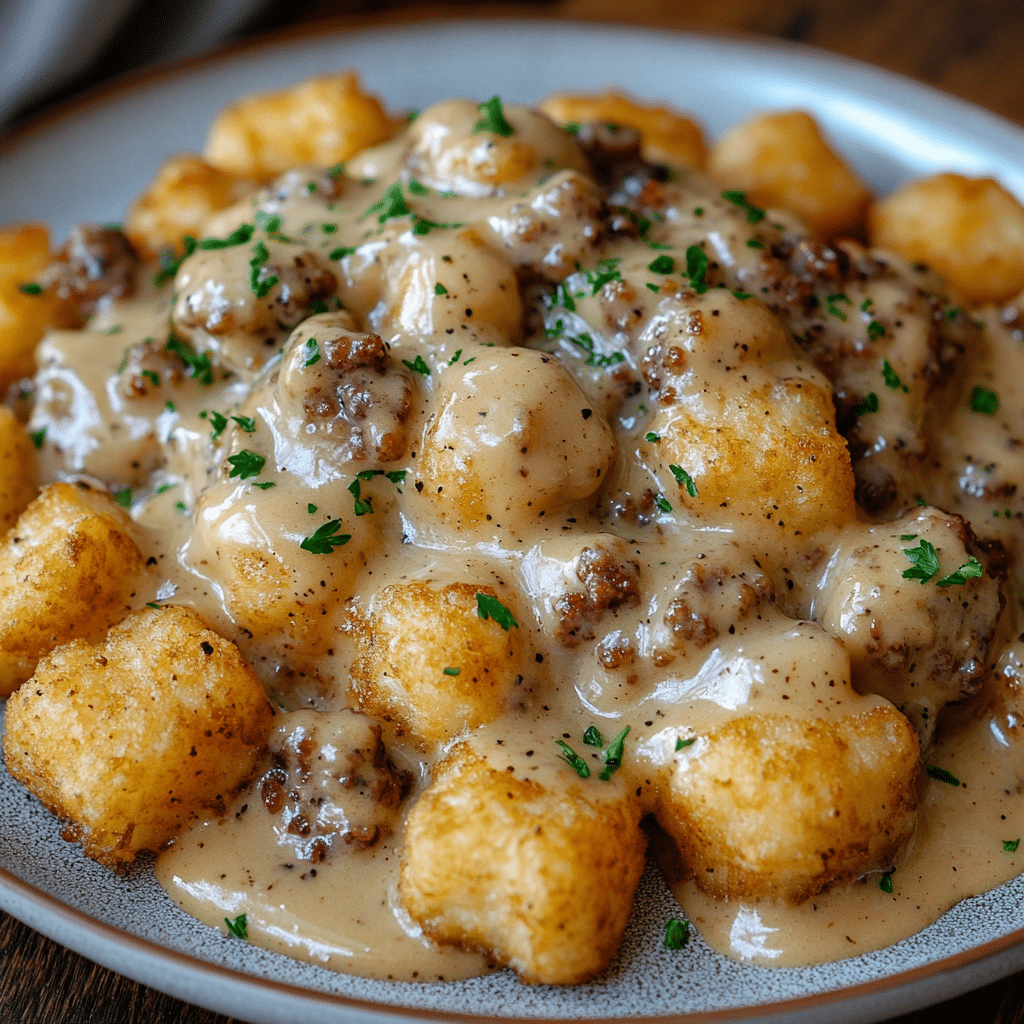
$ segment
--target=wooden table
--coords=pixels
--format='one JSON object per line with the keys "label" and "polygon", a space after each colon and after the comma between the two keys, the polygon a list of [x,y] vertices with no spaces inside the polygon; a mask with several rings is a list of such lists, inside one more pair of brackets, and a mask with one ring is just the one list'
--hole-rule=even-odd
{"label": "wooden table", "polygon": [[[715,5],[692,5],[670,0],[629,0],[631,24],[675,29],[749,33],[800,41],[893,70],[953,93],[1024,125],[1024,4],[1018,0],[785,0],[721,0]],[[46,939],[7,915],[0,914],[0,1024],[227,1024],[245,1017],[225,1017],[181,1002],[101,968]],[[340,15],[364,16],[375,11],[388,20],[412,16],[471,16],[506,13],[537,17],[622,22],[625,9],[620,0],[546,0],[506,7],[465,4],[427,11],[417,3],[349,2],[342,0],[290,0],[265,21],[266,28]],[[901,1024],[962,1020],[974,1024],[1022,1024],[1024,1020],[1024,972],[938,1006],[895,1019]]]}

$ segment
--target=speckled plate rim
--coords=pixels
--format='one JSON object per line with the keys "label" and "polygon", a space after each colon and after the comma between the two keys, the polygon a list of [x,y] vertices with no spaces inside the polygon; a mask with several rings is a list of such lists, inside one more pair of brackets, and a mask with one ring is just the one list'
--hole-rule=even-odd
{"label": "speckled plate rim", "polygon": [[[0,140],[0,180],[11,181],[13,171],[22,190],[0,197],[0,221],[46,218],[60,175],[36,174],[39,155],[64,155],[81,183],[83,167],[74,156],[95,157],[94,134],[122,126],[142,106],[157,104],[185,82],[203,90],[204,105],[160,134],[161,145],[139,153],[130,146],[114,186],[120,202],[109,206],[110,181],[88,177],[95,165],[85,166],[84,180],[94,187],[71,196],[78,216],[106,219],[147,183],[163,156],[180,148],[199,148],[210,113],[243,89],[270,88],[304,74],[345,66],[359,66],[367,86],[398,106],[413,106],[454,92],[479,93],[479,88],[450,89],[452,59],[430,81],[436,92],[395,88],[403,76],[373,63],[368,55],[448,44],[476,57],[477,68],[462,68],[463,81],[488,81],[487,89],[528,101],[555,89],[585,90],[624,84],[641,95],[694,108],[712,134],[754,109],[800,105],[816,114],[870,182],[883,191],[908,175],[944,169],[993,174],[1024,197],[1024,131],[1005,120],[899,76],[798,45],[750,38],[705,36],[569,22],[476,19],[444,22],[437,18],[466,13],[464,7],[385,19],[387,27],[368,27],[365,19],[303,26],[221,51],[201,60],[136,75],[51,112]],[[103,923],[0,867],[0,906],[42,932],[104,965],[188,1001],[232,1015],[244,1005],[251,1020],[276,1024],[302,1019],[342,1023],[453,1019],[479,1021],[495,1018],[394,1006],[326,992],[315,992],[201,960]],[[1024,929],[1017,928],[992,940],[876,980],[797,998],[730,1009],[634,1018],[642,1021],[759,1020],[776,1023],[820,1020],[823,1012],[834,1022],[870,1021],[908,1011],[994,981],[1024,966]],[[543,61],[516,65],[516,56],[533,52],[592,55],[594,46],[673,56],[685,70],[687,86],[681,97],[667,74],[626,75],[612,61],[573,65],[570,77],[543,75]],[[704,99],[713,93],[712,109],[703,109],[691,85],[704,74]],[[494,60],[488,45],[500,41],[503,60]],[[82,209],[90,200],[108,204],[102,212]],[[326,66],[318,57],[303,61],[313,51],[334,56]],[[740,81],[764,86],[740,96]],[[500,1017],[505,1021],[534,1021],[537,1017]],[[67,227],[55,218],[55,235]],[[483,68],[487,77],[468,78]]]}

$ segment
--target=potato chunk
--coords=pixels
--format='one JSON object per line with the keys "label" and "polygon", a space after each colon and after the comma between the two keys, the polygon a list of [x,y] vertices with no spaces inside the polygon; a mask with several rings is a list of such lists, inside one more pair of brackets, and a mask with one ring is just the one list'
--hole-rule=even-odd
{"label": "potato chunk", "polygon": [[800,902],[836,882],[850,880],[870,870],[886,868],[914,829],[919,749],[912,724],[889,704],[878,701],[843,717],[797,718],[771,713],[740,715],[709,731],[678,752],[673,751],[657,819],[677,844],[688,871],[702,889],[722,899],[767,898]]}
{"label": "potato chunk", "polygon": [[823,236],[831,236],[856,229],[862,220],[871,194],[847,163],[831,147],[813,118],[803,111],[784,111],[760,115],[731,128],[712,147],[708,161],[708,172],[723,185],[745,191],[750,201],[761,206],[780,207],[798,214],[812,230]]}
{"label": "potato chunk", "polygon": [[206,222],[212,214],[231,205],[255,189],[255,183],[230,172],[211,165],[195,154],[185,153],[170,157],[159,169],[153,181],[144,193],[137,198],[128,212],[125,225],[126,233],[135,249],[147,259],[156,260],[162,251],[171,250],[179,257],[184,253],[183,240],[185,236],[199,238]]}
{"label": "potato chunk", "polygon": [[868,218],[870,244],[899,253],[912,261],[925,262],[943,276],[970,305],[1008,300],[1024,289],[1024,206],[992,178],[973,179],[949,172],[911,182],[872,206]]}
{"label": "potato chunk", "polygon": [[346,72],[337,75],[312,78],[288,89],[248,96],[228,106],[211,125],[204,156],[212,165],[237,175],[265,180],[298,164],[328,167],[348,159],[367,147],[383,141],[394,133],[400,123],[390,117],[376,98],[362,91],[355,73]]}
{"label": "potato chunk", "polygon": [[34,456],[31,441],[23,426],[7,407],[0,405],[0,532],[6,532],[37,493]]}
{"label": "potato chunk", "polygon": [[31,682],[8,701],[4,750],[9,771],[55,814],[70,821],[64,838],[81,842],[89,856],[112,867],[132,861],[140,850],[156,851],[196,817],[224,812],[226,800],[248,780],[259,763],[274,713],[255,674],[232,644],[210,631],[193,611],[181,607],[134,611],[96,647],[80,639],[59,647],[41,661]]}
{"label": "potato chunk", "polygon": [[511,600],[491,586],[454,583],[434,588],[425,580],[387,587],[376,598],[361,640],[362,655],[353,667],[353,687],[362,707],[376,717],[397,723],[427,741],[441,741],[499,717],[511,703],[521,668],[523,646],[518,627],[480,616],[480,607],[494,609],[493,601],[511,605]]}
{"label": "potato chunk", "polygon": [[399,891],[412,917],[437,941],[485,950],[515,970],[525,983],[574,984],[590,979],[608,966],[620,943],[644,863],[645,838],[639,828],[640,810],[616,783],[577,780],[568,767],[537,782],[492,765],[463,743],[439,767],[435,780],[413,809],[408,820]]}
{"label": "potato chunk", "polygon": [[601,122],[634,128],[641,134],[644,157],[652,162],[697,169],[704,167],[707,151],[701,128],[697,122],[667,107],[644,104],[622,93],[610,92],[596,95],[556,94],[546,98],[539,106],[551,118],[560,124]]}
{"label": "potato chunk", "polygon": [[61,326],[74,322],[74,317],[62,312],[63,304],[55,295],[44,290],[35,295],[21,291],[23,285],[31,288],[50,261],[49,235],[46,227],[36,224],[23,224],[0,228],[0,399],[11,384],[21,378],[32,375],[35,370],[33,351],[48,325]]}
{"label": "potato chunk", "polygon": [[127,610],[126,603],[142,567],[143,557],[131,533],[130,519],[108,494],[83,483],[49,485],[23,513],[0,547],[0,694],[7,694],[31,675],[35,661],[59,644],[74,638],[95,636],[123,617]]}

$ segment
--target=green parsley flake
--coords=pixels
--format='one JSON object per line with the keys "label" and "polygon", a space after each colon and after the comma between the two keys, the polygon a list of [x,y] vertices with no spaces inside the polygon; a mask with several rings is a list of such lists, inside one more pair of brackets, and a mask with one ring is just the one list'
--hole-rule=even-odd
{"label": "green parsley flake", "polygon": [[408,470],[395,470],[385,472],[386,479],[395,484],[404,483]]}
{"label": "green parsley flake", "polygon": [[161,378],[157,372],[149,369],[142,369],[139,374],[145,379],[149,381],[154,387],[159,387],[161,383]]}
{"label": "green parsley flake", "polygon": [[408,183],[408,189],[411,194],[418,195],[427,195],[430,193],[430,189],[415,179],[410,179]]}
{"label": "green parsley flake", "polygon": [[570,747],[562,740],[556,740],[556,744],[562,749],[563,753],[562,757],[573,769],[579,777],[586,779],[590,777],[590,771],[588,766],[584,760]]}
{"label": "green parsley flake", "polygon": [[330,252],[328,258],[331,260],[339,260],[354,253],[356,251],[356,247],[351,247],[343,246],[335,249]]}
{"label": "green parsley flake", "polygon": [[654,273],[665,274],[670,274],[674,272],[675,268],[675,260],[670,256],[666,255],[662,255],[653,260],[649,265],[647,269]]}
{"label": "green parsley flake", "polygon": [[268,482],[256,482],[251,485],[262,490],[268,490],[276,486],[275,482],[270,481]]}
{"label": "green parsley flake", "polygon": [[229,478],[245,479],[259,475],[265,466],[266,458],[248,449],[243,449],[235,455],[228,457],[227,461],[233,468],[229,474]]}
{"label": "green parsley flake", "polygon": [[678,950],[684,949],[689,940],[690,922],[684,918],[674,918],[667,921],[663,942],[663,946],[669,949]]}
{"label": "green parsley flake", "polygon": [[659,293],[661,289],[661,285],[651,282],[646,282],[645,287],[650,291],[655,294]]}
{"label": "green parsley flake", "polygon": [[706,275],[709,265],[709,261],[707,255],[699,245],[690,245],[686,251],[686,272],[691,281],[691,285],[698,294],[702,294],[707,290]]}
{"label": "green parsley flake", "polygon": [[247,433],[253,433],[256,429],[256,424],[254,418],[250,417],[234,416],[234,414],[231,418],[240,428]]}
{"label": "green parsley flake", "polygon": [[271,234],[279,232],[281,227],[281,219],[279,215],[272,215],[263,210],[257,210],[255,217],[255,229]]}
{"label": "green parsley flake", "polygon": [[213,429],[211,432],[211,439],[215,440],[224,430],[229,422],[227,417],[216,411],[211,410],[207,413],[205,410],[199,414],[203,418],[207,418]]}
{"label": "green parsley flake", "polygon": [[340,520],[332,520],[319,527],[311,536],[304,538],[299,547],[314,554],[330,554],[335,547],[347,544],[351,539],[351,535],[339,534],[338,531],[341,526]]}
{"label": "green parsley flake", "polygon": [[509,123],[504,114],[500,97],[496,95],[489,100],[478,105],[478,109],[483,115],[476,123],[472,130],[474,134],[484,131],[488,131],[503,137],[510,137],[514,132],[513,126]]}
{"label": "green parsley flake", "polygon": [[671,504],[668,501],[663,494],[658,494],[655,499],[655,506],[663,513],[671,513],[673,509]]}
{"label": "green parsley flake", "polygon": [[884,892],[888,894],[893,894],[892,872],[886,872],[881,877],[879,881],[879,888]]}
{"label": "green parsley flake", "polygon": [[883,360],[882,373],[884,382],[886,386],[894,390],[900,390],[905,393],[909,393],[909,387],[904,384],[887,359]]}
{"label": "green parsley flake", "polygon": [[312,515],[318,511],[318,505],[311,503],[307,503],[307,512]]}
{"label": "green parsley flake", "polygon": [[305,343],[304,350],[307,357],[303,365],[305,369],[320,361],[321,357],[317,338],[311,337]]}
{"label": "green parsley flake", "polygon": [[645,440],[651,443],[655,443],[661,440],[661,435],[653,431],[649,431],[645,436]]}
{"label": "green parsley flake", "polygon": [[585,731],[583,735],[583,742],[588,745],[598,747],[603,746],[603,741],[600,732],[595,726],[591,725]]}
{"label": "green parsley flake", "polygon": [[937,581],[937,586],[943,587],[954,585],[964,584],[968,578],[978,578],[984,576],[984,567],[976,557],[971,555],[966,563],[959,567],[956,571]]}
{"label": "green parsley flake", "polygon": [[434,291],[435,295],[442,296],[447,295],[448,291],[446,287],[440,282],[436,282],[434,287]]}
{"label": "green parsley flake", "polygon": [[35,448],[40,450],[43,446],[46,438],[47,428],[45,427],[30,433],[30,437]]}
{"label": "green parsley flake", "polygon": [[484,593],[476,593],[477,610],[479,617],[485,620],[492,618],[500,627],[506,631],[513,627],[518,629],[519,625],[510,610],[495,597]]}
{"label": "green parsley flake", "polygon": [[170,334],[164,350],[178,355],[188,367],[191,377],[201,384],[207,386],[212,385],[214,380],[212,359],[208,352],[197,353],[185,342]]}
{"label": "green parsley flake", "polygon": [[418,354],[414,360],[402,360],[402,364],[412,371],[425,375],[430,375],[430,369],[422,356]]}
{"label": "green parsley flake", "polygon": [[853,412],[857,417],[870,413],[878,412],[879,408],[879,402],[877,394],[873,392],[869,392],[854,408]]}
{"label": "green parsley flake", "polygon": [[1002,845],[1004,852],[1013,853],[1017,851],[1022,840],[1018,838],[1013,840],[1003,840]]}
{"label": "green parsley flake", "polygon": [[684,739],[677,737],[676,743],[674,748],[675,752],[681,750],[695,743],[697,738],[695,737]]}
{"label": "green parsley flake", "polygon": [[602,758],[606,766],[599,777],[602,781],[609,781],[612,775],[621,765],[623,754],[624,741],[630,731],[631,726],[626,726],[602,754]]}
{"label": "green parsley flake", "polygon": [[245,941],[248,939],[247,924],[247,915],[243,913],[232,919],[225,916],[224,921],[228,930],[228,934],[235,938]]}
{"label": "green parsley flake", "polygon": [[694,482],[689,474],[679,466],[672,464],[669,468],[678,484],[685,487],[688,495],[694,498],[698,497],[698,490]]}
{"label": "green parsley flake", "polygon": [[180,501],[175,502],[175,509],[183,514],[187,512],[187,507],[184,501],[178,500]]}
{"label": "green parsley flake", "polygon": [[269,252],[262,239],[253,246],[253,258],[249,261],[250,271],[250,286],[257,298],[262,299],[268,294],[271,288],[279,282],[279,278],[275,276],[264,276],[265,265],[269,259]]}
{"label": "green parsley flake", "polygon": [[[206,238],[197,243],[193,238],[192,243],[193,252],[197,248],[204,251],[217,250],[249,243],[255,230],[254,224],[243,223],[224,239],[212,238]],[[186,255],[189,255],[187,244],[186,246]],[[188,242],[187,236],[184,241]]]}
{"label": "green parsley flake", "polygon": [[404,198],[400,183],[395,183],[388,187],[381,199],[369,207],[359,218],[361,220],[374,213],[378,213],[377,220],[379,224],[384,224],[388,219],[409,215],[411,211]]}
{"label": "green parsley flake", "polygon": [[903,571],[902,578],[919,580],[922,585],[933,579],[939,571],[939,562],[936,549],[928,540],[922,539],[917,547],[903,549],[904,554],[913,563],[912,567]]}
{"label": "green parsley flake", "polygon": [[878,340],[886,335],[886,331],[884,326],[879,321],[872,319],[867,326],[867,331],[868,335],[871,340]]}
{"label": "green parsley flake", "polygon": [[174,278],[182,262],[195,252],[197,245],[196,240],[190,236],[184,236],[183,241],[184,255],[180,258],[176,258],[173,250],[167,249],[161,250],[158,259],[160,268],[153,281],[157,287],[162,286],[165,282]]}
{"label": "green parsley flake", "polygon": [[26,295],[35,296],[42,294],[43,290],[42,286],[34,282],[27,282],[19,285],[18,288],[19,292]]}
{"label": "green parsley flake", "polygon": [[457,667],[446,667],[442,670],[444,675],[454,677],[460,675],[461,669]]}
{"label": "green parsley flake", "polygon": [[990,416],[995,415],[999,407],[999,399],[997,394],[992,390],[976,385],[971,391],[970,400],[971,411]]}
{"label": "green parsley flake", "polygon": [[927,765],[926,772],[929,777],[956,787],[962,786],[960,780],[948,771],[940,767],[932,765]]}
{"label": "green parsley flake", "polygon": [[748,202],[744,191],[738,190],[725,190],[720,194],[724,199],[740,208],[746,215],[747,223],[754,224],[758,223],[764,219],[766,215],[764,210],[753,205]]}
{"label": "green parsley flake", "polygon": [[132,491],[130,487],[126,487],[121,489],[111,492],[113,497],[118,505],[124,508],[130,508],[132,501]]}
{"label": "green parsley flake", "polygon": [[[758,239],[754,238],[750,238],[745,243],[747,247],[754,249],[764,249],[764,243]],[[841,318],[845,320],[845,315]]]}
{"label": "green parsley flake", "polygon": [[353,495],[354,501],[354,511],[356,516],[360,517],[366,514],[374,512],[370,498],[362,498],[360,479],[355,479],[348,487],[349,492]]}

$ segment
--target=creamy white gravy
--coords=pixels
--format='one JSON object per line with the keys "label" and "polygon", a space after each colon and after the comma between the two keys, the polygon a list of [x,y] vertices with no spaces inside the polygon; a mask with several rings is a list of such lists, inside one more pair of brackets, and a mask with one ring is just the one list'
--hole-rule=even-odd
{"label": "creamy white gravy", "polygon": [[[1015,638],[1020,631],[1024,384],[1019,343],[993,310],[963,313],[929,274],[852,247],[834,280],[808,255],[803,293],[782,281],[800,256],[800,227],[781,211],[757,218],[693,174],[662,178],[628,166],[609,185],[619,228],[575,141],[532,113],[513,109],[511,141],[473,132],[476,105],[456,102],[431,110],[398,139],[352,161],[339,178],[300,169],[212,220],[204,237],[225,239],[243,223],[256,228],[243,244],[199,251],[182,264],[174,284],[104,308],[83,332],[52,332],[40,347],[32,428],[48,430],[40,459],[43,480],[82,473],[131,492],[131,510],[155,563],[137,601],[189,605],[241,648],[283,710],[357,708],[349,683],[363,619],[385,586],[415,580],[490,586],[519,620],[520,679],[502,714],[474,737],[515,773],[558,787],[575,778],[554,743],[563,737],[584,757],[583,730],[596,724],[605,740],[630,727],[615,786],[653,812],[671,774],[709,733],[744,715],[834,723],[892,700],[906,709],[926,746],[923,759],[962,783],[922,776],[913,836],[891,860],[794,906],[748,897],[712,898],[689,880],[672,882],[686,912],[709,942],[727,955],[770,965],[805,964],[865,952],[917,931],[961,898],[1016,875],[1024,851],[1004,849],[1022,836]],[[422,743],[383,721],[387,753],[413,780],[389,831],[367,848],[336,844],[323,862],[300,859],[256,787],[242,794],[226,821],[199,824],[159,857],[157,876],[177,903],[212,926],[245,912],[251,941],[348,972],[386,978],[458,978],[488,969],[488,958],[434,946],[404,911],[395,891],[404,818],[447,744]],[[783,456],[753,494],[744,460],[716,464],[712,442],[679,467],[664,444],[685,445],[698,423],[741,422],[740,447],[757,445],[771,418],[802,417],[816,394],[830,411],[833,388],[848,414],[873,393],[878,409],[858,413],[852,432],[861,511],[841,486],[832,505],[801,505],[817,456]],[[951,695],[928,678],[898,689],[930,655],[918,652],[875,687],[857,660],[858,622],[875,614],[883,631],[963,615],[964,625],[942,657],[984,688],[963,711],[934,720]],[[943,589],[903,578],[909,547],[934,536],[944,577],[968,561],[968,549],[947,537],[948,516],[915,519],[919,502],[969,517],[979,538],[1001,541],[1009,557],[1005,610],[995,623],[995,582],[971,578]],[[635,582],[634,598],[572,616],[565,598],[585,593],[585,553],[603,552]],[[388,343],[360,369],[330,345],[369,333]],[[208,379],[163,350],[169,331],[214,362]],[[975,384],[1000,392],[999,415],[971,413],[966,397]],[[352,539],[318,552],[301,547],[318,530]],[[829,604],[843,571],[853,580],[848,603]],[[255,475],[232,474],[231,460],[263,459]],[[957,660],[982,651],[972,676]]]}

